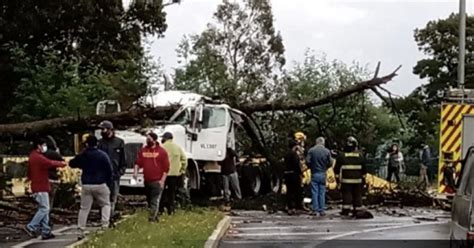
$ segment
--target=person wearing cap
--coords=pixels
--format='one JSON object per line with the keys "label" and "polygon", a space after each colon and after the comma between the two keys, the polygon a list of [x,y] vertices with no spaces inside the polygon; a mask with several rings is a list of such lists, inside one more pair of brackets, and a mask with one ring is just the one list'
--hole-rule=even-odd
{"label": "person wearing cap", "polygon": [[122,139],[115,136],[114,127],[111,121],[104,121],[99,124],[99,128],[101,128],[101,134],[102,138],[99,140],[98,149],[102,150],[108,155],[111,162],[113,170],[112,175],[112,181],[108,185],[110,192],[111,214],[110,213],[111,218],[115,218],[115,208],[118,198],[119,191],[120,187],[120,177],[125,173],[126,165],[125,155],[124,148],[124,142]]}
{"label": "person wearing cap", "polygon": [[170,162],[170,167],[169,172],[166,178],[164,190],[163,195],[163,199],[160,206],[160,212],[163,212],[165,207],[167,210],[169,215],[173,214],[175,210],[175,200],[178,186],[178,182],[186,172],[187,164],[187,159],[186,155],[184,151],[180,146],[173,142],[173,135],[169,132],[165,132],[162,137],[162,146],[166,151],[168,155]]}
{"label": "person wearing cap", "polygon": [[168,155],[165,149],[158,144],[158,136],[152,132],[147,135],[146,141],[146,145],[138,152],[134,172],[134,178],[137,178],[139,169],[143,169],[143,174],[145,183],[146,195],[149,211],[149,222],[159,222],[159,209],[161,196],[170,167],[170,163]]}
{"label": "person wearing cap", "polygon": [[78,168],[82,170],[81,181],[82,185],[80,210],[78,217],[78,226],[80,233],[78,238],[80,239],[84,238],[84,233],[86,226],[88,216],[94,201],[98,203],[101,208],[101,219],[103,228],[107,228],[109,225],[111,204],[110,203],[110,191],[107,185],[112,179],[112,164],[106,153],[97,148],[98,142],[96,136],[88,136],[86,140],[86,148],[78,155],[70,161],[69,165],[73,168]]}

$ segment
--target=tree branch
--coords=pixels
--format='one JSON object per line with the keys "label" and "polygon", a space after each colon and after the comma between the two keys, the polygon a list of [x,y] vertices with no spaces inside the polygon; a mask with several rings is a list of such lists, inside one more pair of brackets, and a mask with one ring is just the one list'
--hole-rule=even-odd
{"label": "tree branch", "polygon": [[252,103],[244,104],[238,107],[242,111],[248,114],[255,112],[259,112],[277,110],[303,110],[314,107],[330,103],[333,101],[368,89],[372,89],[373,87],[388,83],[390,81],[396,76],[398,71],[402,66],[398,66],[392,73],[382,77],[376,77],[366,81],[360,82],[346,88],[339,89],[320,98],[308,101],[288,101],[276,102]]}

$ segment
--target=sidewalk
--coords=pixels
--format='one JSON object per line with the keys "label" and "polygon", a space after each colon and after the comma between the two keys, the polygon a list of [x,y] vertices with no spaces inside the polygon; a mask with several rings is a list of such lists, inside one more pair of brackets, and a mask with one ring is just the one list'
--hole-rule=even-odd
{"label": "sidewalk", "polygon": [[[61,247],[66,247],[78,241],[77,239],[78,235],[77,226],[73,225],[74,226],[68,226],[58,227],[57,229],[53,230],[53,234],[56,235],[56,238],[48,240],[41,240],[41,237],[29,240],[18,244],[16,244],[9,247],[18,248],[25,247],[32,248],[30,247],[38,248]],[[99,229],[98,227],[88,227],[86,231],[93,232]]]}

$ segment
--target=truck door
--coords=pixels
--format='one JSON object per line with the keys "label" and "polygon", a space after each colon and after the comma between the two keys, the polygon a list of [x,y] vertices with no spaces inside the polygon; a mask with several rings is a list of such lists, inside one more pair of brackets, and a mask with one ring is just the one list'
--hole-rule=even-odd
{"label": "truck door", "polygon": [[226,108],[215,105],[201,105],[203,106],[197,109],[198,113],[197,114],[198,118],[197,125],[197,140],[192,144],[194,157],[198,160],[215,161],[222,161],[225,157],[228,129],[229,131],[230,119],[229,114]]}

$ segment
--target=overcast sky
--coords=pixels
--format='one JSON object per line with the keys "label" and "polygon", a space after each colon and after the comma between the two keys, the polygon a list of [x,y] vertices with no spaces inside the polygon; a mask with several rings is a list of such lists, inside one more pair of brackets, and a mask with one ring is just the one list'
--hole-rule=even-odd
{"label": "overcast sky", "polygon": [[[387,86],[394,94],[406,95],[423,82],[417,76],[412,73],[412,68],[423,55],[417,48],[413,37],[414,29],[424,27],[428,21],[447,17],[451,12],[459,12],[458,0],[369,0],[365,1],[347,0],[271,0],[272,4],[276,29],[281,32],[286,51],[287,68],[291,68],[295,61],[302,61],[306,49],[310,48],[319,53],[325,53],[331,59],[338,59],[348,63],[356,61],[373,69],[378,61],[382,61],[381,74],[389,73],[399,65],[403,66],[397,78]],[[212,15],[221,0],[183,0],[181,4],[166,7],[168,28],[164,38],[153,41],[151,52],[155,57],[160,58],[167,72],[171,73],[173,68],[177,66],[176,49],[178,43],[185,34],[199,33],[205,29],[207,23],[212,21]],[[474,0],[468,0],[467,11],[471,16],[474,12]]]}

